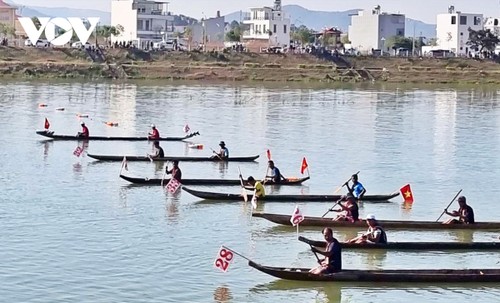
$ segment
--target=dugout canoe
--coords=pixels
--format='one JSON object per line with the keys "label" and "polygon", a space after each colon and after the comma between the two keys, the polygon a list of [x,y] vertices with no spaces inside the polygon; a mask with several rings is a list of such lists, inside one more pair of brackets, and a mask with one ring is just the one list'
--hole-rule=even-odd
{"label": "dugout canoe", "polygon": [[36,131],[36,134],[55,140],[74,140],[81,141],[85,140],[104,141],[181,141],[200,135],[199,132],[194,132],[182,137],[162,137],[158,139],[151,140],[147,137],[120,137],[98,136],[91,136],[87,138],[83,138],[72,135],[57,135],[53,133],[55,132],[49,131]]}
{"label": "dugout canoe", "polygon": [[[308,201],[331,202],[338,201],[341,197],[341,195],[265,195],[267,196],[258,199],[259,201],[274,202],[285,202]],[[209,200],[217,200],[222,201],[233,200],[237,201],[242,200],[241,194],[235,194],[214,192],[210,192],[194,190],[189,188],[183,187],[183,191],[184,190],[193,195],[199,198]],[[387,195],[365,195],[362,201],[371,202],[376,202],[383,203],[387,202],[391,199],[399,195],[399,193],[395,193]],[[252,199],[253,195],[249,194],[248,199]]]}
{"label": "dugout canoe", "polygon": [[[465,229],[472,230],[500,230],[500,222],[477,222],[474,224],[442,224],[441,222],[427,221],[408,221],[386,220],[378,220],[380,225],[387,229],[415,229],[419,230],[423,229],[428,230]],[[312,217],[305,216],[304,219],[300,224],[300,226],[332,227],[334,227],[366,229],[367,227],[365,220],[360,220],[353,223],[344,221],[334,221],[330,218]],[[278,224],[292,226],[290,220],[291,216],[289,215],[265,213],[253,213],[252,216],[262,218]]]}
{"label": "dugout canoe", "polygon": [[274,267],[261,265],[250,260],[248,265],[262,272],[277,278],[288,280],[305,281],[355,282],[424,282],[428,283],[439,282],[449,283],[454,282],[464,283],[465,282],[500,282],[500,269],[419,269],[397,270],[343,270],[339,272],[330,274],[318,275],[309,273],[310,268]]}
{"label": "dugout canoe", "polygon": [[[461,242],[390,242],[386,244],[371,244],[349,243],[342,242],[340,246],[344,249],[352,249],[363,250],[367,249],[371,250],[375,249],[384,250],[457,250],[500,250],[500,242],[473,242],[469,243]],[[302,236],[299,236],[298,240],[318,248],[326,248],[326,241],[319,241],[311,240]]]}
{"label": "dugout canoe", "polygon": [[122,155],[118,156],[110,155],[104,155],[88,154],[88,157],[98,160],[103,161],[123,161],[125,156],[127,161],[149,161],[160,162],[173,161],[175,160],[183,162],[251,162],[256,160],[260,156],[238,157],[231,157],[227,159],[223,160],[218,158],[204,157],[195,157],[173,156],[169,156],[161,158],[154,158],[152,159],[146,156],[136,156]]}
{"label": "dugout canoe", "polygon": [[[237,185],[241,185],[241,181],[238,179],[234,180],[226,179],[184,179],[180,182],[184,185]],[[123,175],[120,175],[121,178],[129,182],[140,185],[161,185],[162,179],[136,178]],[[266,182],[266,185],[276,185],[280,186],[289,185],[299,185],[306,181],[310,179],[310,177],[303,178],[290,178],[280,183]],[[162,182],[166,185],[170,180],[170,179],[166,179]]]}

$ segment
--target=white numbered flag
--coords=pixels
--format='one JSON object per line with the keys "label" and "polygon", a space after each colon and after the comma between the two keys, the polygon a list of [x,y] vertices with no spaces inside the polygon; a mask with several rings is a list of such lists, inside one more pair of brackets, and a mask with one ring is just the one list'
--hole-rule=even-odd
{"label": "white numbered flag", "polygon": [[216,258],[214,262],[214,267],[219,268],[219,269],[224,272],[228,272],[227,271],[234,258],[234,255],[232,251],[228,249],[223,246],[221,246],[221,247]]}
{"label": "white numbered flag", "polygon": [[292,215],[290,221],[294,227],[300,224],[304,219],[304,217],[301,212],[298,206],[298,204],[295,209],[293,214]]}
{"label": "white numbered flag", "polygon": [[173,194],[177,192],[181,186],[182,185],[177,179],[173,178],[172,178],[166,186],[167,191]]}

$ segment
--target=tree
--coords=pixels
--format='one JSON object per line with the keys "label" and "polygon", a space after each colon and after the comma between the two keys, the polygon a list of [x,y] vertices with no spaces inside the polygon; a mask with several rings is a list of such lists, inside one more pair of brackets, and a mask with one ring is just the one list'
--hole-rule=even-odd
{"label": "tree", "polygon": [[191,49],[191,45],[193,37],[193,31],[191,27],[186,27],[183,34],[184,37],[187,38],[188,42],[188,47],[189,51]]}
{"label": "tree", "polygon": [[312,31],[302,24],[301,26],[296,29],[292,34],[292,39],[296,41],[299,41],[303,44],[312,43],[314,40],[314,35]]}
{"label": "tree", "polygon": [[385,40],[385,48],[393,49],[404,48],[411,50],[413,49],[413,39],[402,36],[392,36]]}
{"label": "tree", "polygon": [[4,34],[3,35],[12,37],[15,36],[15,28],[6,24],[2,23],[0,23],[0,34]]}
{"label": "tree", "polygon": [[122,25],[112,26],[105,25],[96,28],[96,33],[98,37],[102,37],[105,39],[106,43],[110,37],[113,36],[118,36],[122,33],[124,29]]}
{"label": "tree", "polygon": [[241,38],[242,32],[240,24],[236,21],[233,21],[230,26],[231,26],[231,30],[227,33],[225,39],[228,41],[233,42],[237,42],[241,41]]}
{"label": "tree", "polygon": [[343,37],[342,35],[341,42],[343,44],[350,44],[351,42],[349,39],[348,35],[344,35]]}
{"label": "tree", "polygon": [[427,41],[427,45],[432,46],[436,46],[438,45],[437,41],[438,42],[437,38],[432,38],[428,40]]}
{"label": "tree", "polygon": [[499,37],[492,33],[490,29],[476,31],[469,28],[469,40],[466,44],[471,47],[481,52],[485,49],[490,52],[494,51],[496,46],[500,41]]}

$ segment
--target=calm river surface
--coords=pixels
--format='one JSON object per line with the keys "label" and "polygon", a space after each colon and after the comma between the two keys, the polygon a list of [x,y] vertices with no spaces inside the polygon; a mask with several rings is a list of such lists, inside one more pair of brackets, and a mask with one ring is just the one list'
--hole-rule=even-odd
{"label": "calm river surface", "polygon": [[[242,202],[206,203],[182,191],[172,196],[159,187],[132,186],[119,178],[120,162],[100,163],[85,156],[79,158],[73,155],[78,142],[50,142],[35,134],[47,116],[55,133],[74,134],[80,129],[77,113],[88,114],[90,118],[85,120],[93,135],[143,135],[155,123],[163,136],[181,136],[186,123],[202,135],[191,140],[206,145],[204,150],[192,150],[183,142],[162,142],[165,153],[173,155],[206,156],[224,139],[233,156],[260,155],[259,162],[222,165],[211,163],[181,163],[184,178],[238,178],[238,164],[244,175],[263,176],[266,172],[265,150],[269,148],[277,165],[285,176],[300,176],[301,159],[306,156],[312,178],[301,187],[267,188],[268,192],[298,194],[330,194],[353,173],[360,170],[360,180],[371,194],[391,193],[407,183],[412,185],[416,201],[411,209],[403,208],[399,197],[386,204],[363,204],[361,214],[373,213],[380,219],[435,220],[460,188],[474,209],[478,221],[499,221],[500,167],[500,90],[493,88],[395,88],[366,87],[312,88],[182,84],[136,84],[4,82],[0,87],[0,261],[0,302],[412,302],[456,302],[470,297],[483,302],[497,302],[500,295],[500,284],[349,284],[292,282],[275,279],[251,268],[238,256],[226,274],[214,268],[213,263],[220,246],[224,244],[258,262],[276,266],[315,266],[315,258],[306,245],[297,241],[294,229],[279,227],[262,219],[251,218],[251,206]],[[500,268],[500,252],[356,252],[344,251],[344,267],[353,269]],[[389,233],[389,241],[495,241],[499,234],[494,232],[440,232],[401,231]],[[90,153],[143,155],[152,149],[148,142],[91,142],[86,149]],[[163,164],[130,162],[127,174],[140,177],[162,177]],[[269,203],[259,206],[259,211],[290,214],[296,205],[292,203]],[[303,203],[299,206],[306,215],[322,215],[331,203]],[[239,187],[199,187],[206,190],[239,193]],[[356,230],[335,230],[336,236],[342,240],[356,235]],[[302,228],[301,235],[321,239],[320,230]],[[102,121],[117,121],[120,127],[108,127]]]}

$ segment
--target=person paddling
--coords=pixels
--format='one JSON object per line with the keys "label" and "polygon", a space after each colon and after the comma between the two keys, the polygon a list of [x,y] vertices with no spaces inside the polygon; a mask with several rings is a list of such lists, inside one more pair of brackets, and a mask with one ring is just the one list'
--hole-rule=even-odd
{"label": "person paddling", "polygon": [[367,232],[346,242],[350,243],[381,244],[387,244],[387,237],[386,233],[382,227],[378,223],[374,214],[369,214],[366,218],[366,222],[368,226]]}
{"label": "person paddling", "polygon": [[156,140],[160,139],[160,134],[158,130],[154,124],[151,125],[152,131],[149,135],[148,139],[151,140]]}
{"label": "person paddling", "polygon": [[322,232],[324,236],[326,243],[326,247],[325,251],[322,251],[313,246],[312,245],[311,250],[315,253],[323,254],[326,258],[320,261],[320,265],[308,271],[313,274],[329,274],[341,271],[342,269],[341,246],[337,239],[333,237],[333,233],[331,228],[324,228]]}
{"label": "person paddling", "polygon": [[[351,180],[350,180],[345,183],[345,185],[347,188],[350,194],[352,194],[356,199],[361,200],[365,194],[366,190],[362,184],[358,181],[358,176],[359,175],[356,174],[352,175]],[[350,181],[352,182],[352,186],[350,188],[349,183],[349,181]]]}
{"label": "person paddling", "polygon": [[245,189],[250,190],[254,190],[257,198],[261,198],[265,197],[265,191],[264,187],[260,181],[256,181],[252,176],[249,176],[247,181],[251,186],[252,187],[245,186]]}
{"label": "person paddling", "polygon": [[269,161],[268,162],[268,166],[271,172],[271,174],[266,176],[264,183],[265,183],[268,181],[270,181],[274,183],[280,183],[285,180],[286,180],[286,178],[282,176],[280,170],[275,166],[273,161],[271,160]]}
{"label": "person paddling", "polygon": [[217,152],[213,151],[215,155],[212,156],[212,158],[216,158],[222,160],[228,159],[229,157],[229,151],[224,141],[220,141],[221,142],[219,144],[220,148],[219,152]]}
{"label": "person paddling", "polygon": [[159,141],[155,141],[154,144],[154,153],[148,155],[149,157],[154,159],[155,158],[164,158],[164,151],[160,145]]}
{"label": "person paddling", "polygon": [[442,223],[445,224],[474,224],[475,222],[474,216],[474,212],[471,206],[467,205],[465,196],[461,196],[458,198],[459,208],[459,209],[450,213],[447,209],[445,209],[445,213],[449,215],[454,217],[458,217],[458,219],[450,219]]}
{"label": "person paddling", "polygon": [[351,194],[347,194],[347,195],[341,198],[341,201],[345,201],[345,205],[339,202],[338,204],[341,208],[342,209],[333,210],[332,208],[332,211],[338,212],[342,212],[344,213],[338,215],[337,217],[332,220],[337,221],[344,221],[355,222],[359,220],[359,207],[357,203],[355,198]]}
{"label": "person paddling", "polygon": [[181,170],[178,165],[179,163],[179,161],[178,160],[174,160],[173,163],[173,168],[169,170],[167,164],[166,170],[166,174],[168,174],[172,175],[173,178],[180,182],[181,180],[182,182],[182,174]]}
{"label": "person paddling", "polygon": [[81,122],[82,131],[80,132],[78,132],[77,137],[82,138],[89,138],[89,130],[87,126],[86,126],[84,122]]}

